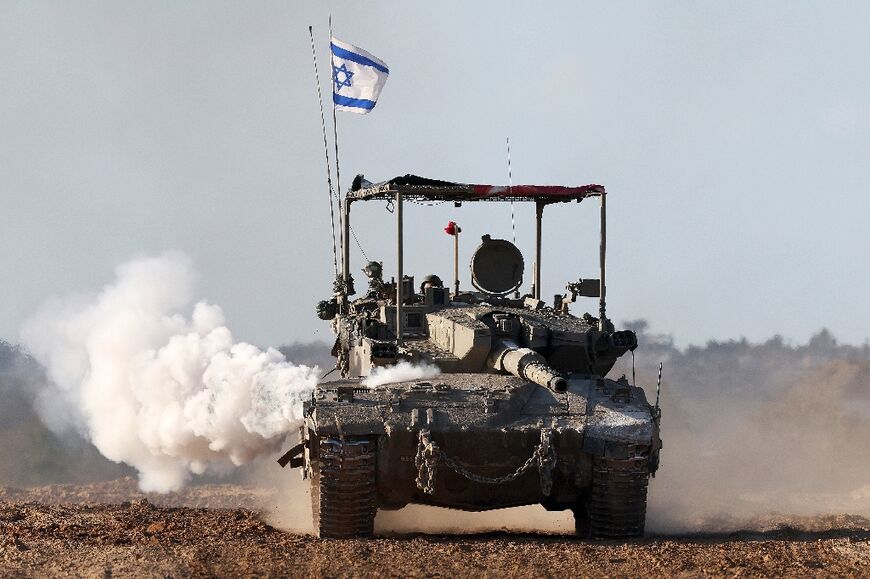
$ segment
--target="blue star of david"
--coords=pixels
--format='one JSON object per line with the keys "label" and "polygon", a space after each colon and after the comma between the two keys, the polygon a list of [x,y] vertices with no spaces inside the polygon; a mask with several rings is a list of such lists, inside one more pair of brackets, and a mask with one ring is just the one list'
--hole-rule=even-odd
{"label": "blue star of david", "polygon": [[[350,88],[352,85],[351,80],[354,74],[353,72],[349,71],[343,62],[340,68],[333,65],[333,80],[335,84],[335,90],[336,92],[340,91],[342,87],[346,87]],[[339,73],[344,73],[344,80],[339,79]]]}

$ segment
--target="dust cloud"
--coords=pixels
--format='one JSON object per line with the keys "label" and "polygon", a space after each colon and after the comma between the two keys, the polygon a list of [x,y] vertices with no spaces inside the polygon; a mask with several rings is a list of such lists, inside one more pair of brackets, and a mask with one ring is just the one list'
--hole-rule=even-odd
{"label": "dust cloud", "polygon": [[[870,467],[865,446],[870,439],[870,354],[867,347],[840,346],[827,331],[821,331],[805,345],[790,346],[777,336],[761,345],[738,341],[708,343],[705,347],[674,348],[667,337],[647,334],[645,323],[636,323],[641,345],[638,351],[638,383],[645,385],[649,398],[653,400],[658,361],[665,362],[661,396],[663,449],[660,471],[650,484],[648,530],[665,532],[724,531],[763,526],[772,513],[800,516],[843,513],[870,516]],[[630,357],[615,372],[630,374]]]}
{"label": "dust cloud", "polygon": [[[281,469],[272,457],[264,457],[245,468],[243,473],[239,478],[246,486],[272,490],[255,505],[264,521],[277,528],[297,533],[310,534],[314,533],[311,505],[310,483],[302,477],[302,469]],[[291,436],[284,445],[289,447],[298,443],[299,436]]]}
{"label": "dust cloud", "polygon": [[434,533],[467,534],[495,531],[530,532],[544,532],[558,534],[569,534],[574,532],[573,514],[569,511],[550,512],[539,506],[529,506],[478,512],[468,512],[423,505],[410,505],[396,511],[379,511],[375,520],[375,532],[381,534],[423,532],[421,533]]}
{"label": "dust cloud", "polygon": [[302,423],[302,400],[309,396],[317,380],[318,369],[289,363],[279,351],[234,341],[219,307],[202,301],[195,304],[189,319],[182,312],[189,308],[195,277],[189,258],[175,252],[134,260],[117,267],[115,280],[96,294],[76,296],[49,302],[23,326],[22,342],[46,369],[49,380],[35,395],[40,416],[55,431],[74,429],[88,438],[107,459],[132,465],[138,472],[142,491],[166,492],[180,489],[192,474],[221,473],[275,451],[282,440]]}

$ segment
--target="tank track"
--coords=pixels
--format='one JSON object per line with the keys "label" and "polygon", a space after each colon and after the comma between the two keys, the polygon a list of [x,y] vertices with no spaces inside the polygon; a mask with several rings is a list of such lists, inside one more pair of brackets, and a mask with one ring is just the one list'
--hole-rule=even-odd
{"label": "tank track", "polygon": [[600,539],[617,539],[642,537],[644,532],[649,474],[648,459],[644,457],[623,460],[599,458],[594,458],[592,484],[585,510],[588,515],[588,530],[578,519],[577,530],[587,532],[590,537]]}
{"label": "tank track", "polygon": [[318,456],[312,463],[312,482],[311,493],[313,521],[316,534],[320,537],[343,538],[370,536],[373,532],[374,519],[377,511],[376,456],[375,440],[368,438],[347,438],[343,440],[331,438],[314,438],[318,445]]}

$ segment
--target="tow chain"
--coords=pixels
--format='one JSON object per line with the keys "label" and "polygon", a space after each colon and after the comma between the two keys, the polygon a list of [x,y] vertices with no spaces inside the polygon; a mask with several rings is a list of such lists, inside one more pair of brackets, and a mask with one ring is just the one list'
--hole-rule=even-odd
{"label": "tow chain", "polygon": [[419,434],[419,440],[415,462],[418,473],[416,481],[417,487],[427,494],[434,495],[438,463],[440,462],[460,475],[474,482],[485,484],[503,484],[511,482],[516,479],[528,470],[537,462],[540,478],[541,490],[545,496],[549,496],[552,490],[552,471],[556,463],[555,450],[552,445],[552,431],[541,429],[541,442],[536,446],[531,455],[524,463],[514,471],[506,475],[494,477],[488,477],[472,472],[464,465],[454,458],[447,455],[431,438],[431,432],[427,430],[421,430]]}

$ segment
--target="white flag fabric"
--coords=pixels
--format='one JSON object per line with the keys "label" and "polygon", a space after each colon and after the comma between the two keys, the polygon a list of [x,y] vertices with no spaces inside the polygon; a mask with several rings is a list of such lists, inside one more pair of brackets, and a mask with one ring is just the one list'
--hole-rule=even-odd
{"label": "white flag fabric", "polygon": [[389,75],[389,69],[385,63],[366,51],[332,37],[331,44],[333,99],[336,110],[367,114],[375,107],[378,97]]}

